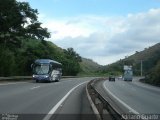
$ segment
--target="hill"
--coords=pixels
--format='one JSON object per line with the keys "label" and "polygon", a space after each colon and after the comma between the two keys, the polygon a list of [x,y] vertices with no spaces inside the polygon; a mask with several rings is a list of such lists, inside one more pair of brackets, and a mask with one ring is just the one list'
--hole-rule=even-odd
{"label": "hill", "polygon": [[122,74],[123,72],[123,66],[126,65],[132,65],[133,67],[134,76],[135,75],[140,75],[141,71],[141,66],[142,64],[143,71],[143,75],[146,76],[146,82],[153,84],[160,84],[160,76],[159,72],[160,68],[160,43],[155,44],[155,45],[148,48],[146,48],[142,51],[136,51],[135,54],[131,55],[124,59],[122,59],[112,64],[105,66],[105,72],[112,72]]}
{"label": "hill", "polygon": [[137,50],[136,53],[130,56],[124,60],[126,63],[127,65],[127,63],[132,65],[134,69],[135,74],[138,74],[136,75],[140,74],[140,69],[141,63],[142,61],[143,72],[144,76],[146,73],[147,75],[149,71],[157,65],[160,59],[160,43],[159,43],[155,44],[155,45],[148,48],[146,48],[142,51],[138,52]]}
{"label": "hill", "polygon": [[81,73],[85,74],[89,74],[97,72],[102,66],[90,59],[84,58],[82,58],[82,62],[80,62]]}

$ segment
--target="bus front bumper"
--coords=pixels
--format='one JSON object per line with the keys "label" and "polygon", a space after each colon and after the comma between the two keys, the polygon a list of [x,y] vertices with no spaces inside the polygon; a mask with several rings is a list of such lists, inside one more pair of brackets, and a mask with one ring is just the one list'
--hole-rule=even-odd
{"label": "bus front bumper", "polygon": [[32,76],[33,80],[44,81],[50,81],[50,77],[47,75],[34,75]]}

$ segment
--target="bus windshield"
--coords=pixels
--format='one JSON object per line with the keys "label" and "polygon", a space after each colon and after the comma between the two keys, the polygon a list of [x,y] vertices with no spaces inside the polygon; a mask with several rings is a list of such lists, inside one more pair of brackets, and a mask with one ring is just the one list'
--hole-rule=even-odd
{"label": "bus windshield", "polygon": [[127,70],[127,72],[126,70],[124,74],[127,75],[132,75],[133,73],[131,70]]}
{"label": "bus windshield", "polygon": [[34,73],[38,75],[48,74],[49,72],[49,64],[43,64],[39,65],[35,65],[34,68]]}

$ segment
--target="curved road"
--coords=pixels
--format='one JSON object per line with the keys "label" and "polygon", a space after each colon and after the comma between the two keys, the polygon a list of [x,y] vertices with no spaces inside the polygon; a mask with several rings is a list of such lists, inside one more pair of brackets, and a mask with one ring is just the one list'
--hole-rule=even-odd
{"label": "curved road", "polygon": [[16,118],[24,120],[24,119],[29,120],[35,119],[40,120],[46,120],[53,119],[53,118],[57,120],[62,119],[69,117],[69,119],[71,119],[70,117],[75,120],[85,119],[85,117],[90,117],[90,118],[94,117],[87,98],[85,91],[85,87],[88,81],[92,80],[94,78],[69,78],[67,79],[63,79],[59,82],[47,83],[23,82],[11,83],[6,83],[0,84],[0,120],[3,119],[10,117],[8,118]]}
{"label": "curved road", "polygon": [[96,87],[101,93],[104,96],[108,99],[111,104],[112,104],[116,109],[118,105],[118,109],[122,111],[122,113],[126,113],[141,114],[160,114],[160,88],[145,84],[138,81],[138,78],[133,78],[135,79],[131,82],[127,82],[122,80],[118,80],[118,79],[114,82],[109,81],[107,80],[100,83]]}

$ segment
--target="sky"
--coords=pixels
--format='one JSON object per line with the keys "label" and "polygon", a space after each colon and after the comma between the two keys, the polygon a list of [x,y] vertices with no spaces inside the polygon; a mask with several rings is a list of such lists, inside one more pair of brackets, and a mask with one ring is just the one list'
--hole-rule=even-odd
{"label": "sky", "polygon": [[41,26],[48,28],[49,32],[51,32],[51,37],[47,40],[51,41],[58,46],[65,49],[72,47],[81,57],[89,58],[93,60],[101,65],[106,65],[117,61],[135,53],[135,51],[141,51],[148,47],[160,42],[160,0],[17,0],[20,1],[25,1],[29,2],[30,6],[35,9],[38,9],[39,15],[39,21],[44,24]]}

